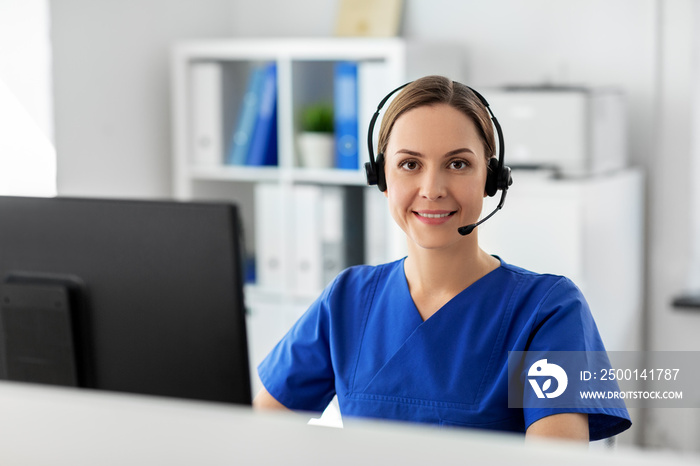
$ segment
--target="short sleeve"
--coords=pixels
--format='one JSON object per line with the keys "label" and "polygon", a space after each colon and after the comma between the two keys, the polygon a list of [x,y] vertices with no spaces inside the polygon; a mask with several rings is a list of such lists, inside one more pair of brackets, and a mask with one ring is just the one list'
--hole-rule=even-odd
{"label": "short sleeve", "polygon": [[[589,351],[603,352],[605,348],[585,298],[573,282],[562,276],[543,298],[538,309],[527,350],[536,352],[559,351],[568,351],[583,352]],[[527,400],[523,410],[526,429],[537,420],[553,414],[577,412],[588,414],[589,426],[589,437],[591,441],[603,439],[617,434],[631,427],[631,421],[624,403],[621,399],[615,406],[605,407],[559,408],[543,408],[539,403],[537,407],[527,407]]]}
{"label": "short sleeve", "polygon": [[267,356],[258,367],[258,372],[263,385],[272,396],[286,407],[293,410],[310,411],[323,411],[335,394],[334,377],[329,344],[329,318],[328,299],[335,283],[333,281]]}

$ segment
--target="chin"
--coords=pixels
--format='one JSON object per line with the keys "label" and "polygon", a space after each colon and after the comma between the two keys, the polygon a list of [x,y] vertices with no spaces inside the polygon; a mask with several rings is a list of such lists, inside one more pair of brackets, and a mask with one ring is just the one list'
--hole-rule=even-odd
{"label": "chin", "polygon": [[425,250],[441,250],[454,248],[454,247],[464,243],[460,241],[463,237],[455,230],[454,235],[446,235],[443,237],[437,237],[437,235],[433,235],[429,238],[423,237],[409,236],[409,241],[414,244],[417,248]]}

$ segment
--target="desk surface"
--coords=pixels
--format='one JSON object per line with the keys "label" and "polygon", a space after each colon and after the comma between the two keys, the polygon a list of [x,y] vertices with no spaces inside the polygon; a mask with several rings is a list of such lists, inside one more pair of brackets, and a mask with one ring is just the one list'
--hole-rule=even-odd
{"label": "desk surface", "polygon": [[294,465],[324,464],[343,465],[399,464],[403,465],[448,464],[519,464],[616,465],[698,464],[698,457],[679,457],[666,454],[634,451],[588,451],[584,447],[546,441],[525,444],[522,437],[460,430],[450,430],[412,425],[376,422],[346,422],[344,430],[306,425],[308,418],[291,414],[269,414],[223,405],[108,393],[45,387],[5,382],[0,382],[0,464],[94,465],[155,464],[181,465],[204,464],[271,465],[275,464]]}

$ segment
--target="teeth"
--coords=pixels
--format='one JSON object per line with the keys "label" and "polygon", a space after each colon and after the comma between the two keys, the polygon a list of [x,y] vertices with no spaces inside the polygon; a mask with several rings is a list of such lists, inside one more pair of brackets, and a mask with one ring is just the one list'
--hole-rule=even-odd
{"label": "teeth", "polygon": [[417,212],[418,215],[425,218],[442,218],[446,217],[450,215],[450,213],[438,214],[430,214]]}

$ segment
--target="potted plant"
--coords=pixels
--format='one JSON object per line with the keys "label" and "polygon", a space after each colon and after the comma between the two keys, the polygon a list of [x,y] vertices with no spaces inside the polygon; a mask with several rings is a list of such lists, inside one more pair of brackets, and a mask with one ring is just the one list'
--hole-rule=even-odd
{"label": "potted plant", "polygon": [[297,137],[300,159],[300,166],[310,168],[330,168],[334,166],[334,118],[332,105],[328,103],[322,102],[309,105],[303,108],[301,114],[301,132]]}

